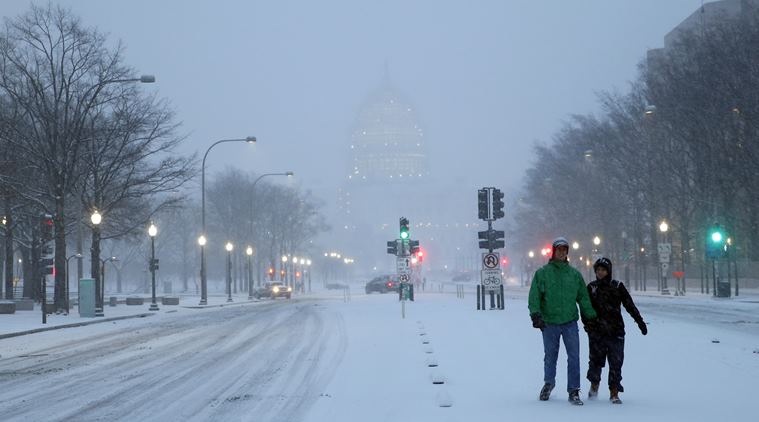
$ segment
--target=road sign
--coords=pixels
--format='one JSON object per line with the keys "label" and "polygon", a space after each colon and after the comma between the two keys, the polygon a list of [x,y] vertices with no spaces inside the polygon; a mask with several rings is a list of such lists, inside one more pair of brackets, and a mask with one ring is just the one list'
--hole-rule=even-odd
{"label": "road sign", "polygon": [[485,269],[481,271],[481,284],[485,290],[498,290],[502,284],[502,278],[500,269]]}
{"label": "road sign", "polygon": [[492,253],[482,253],[482,263],[483,269],[494,269],[499,268],[500,262],[500,258],[499,253],[494,252]]}
{"label": "road sign", "polygon": [[399,277],[399,281],[403,283],[405,283],[409,282],[410,277],[409,274],[400,274]]}
{"label": "road sign", "polygon": [[396,262],[396,266],[398,274],[406,274],[410,273],[410,257],[398,257]]}
{"label": "road sign", "polygon": [[671,253],[671,244],[669,243],[661,243],[657,245],[659,255],[670,255]]}

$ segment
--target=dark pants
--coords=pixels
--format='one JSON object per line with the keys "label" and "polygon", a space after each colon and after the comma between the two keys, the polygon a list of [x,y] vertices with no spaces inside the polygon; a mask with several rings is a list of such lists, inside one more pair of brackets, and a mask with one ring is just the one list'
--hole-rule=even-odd
{"label": "dark pants", "polygon": [[621,372],[624,358],[624,336],[618,336],[591,334],[589,336],[589,368],[587,374],[587,379],[592,383],[600,383],[601,379],[601,373],[607,359],[609,363],[608,383],[609,388],[615,388],[620,392],[624,391],[623,386],[621,384],[622,376]]}

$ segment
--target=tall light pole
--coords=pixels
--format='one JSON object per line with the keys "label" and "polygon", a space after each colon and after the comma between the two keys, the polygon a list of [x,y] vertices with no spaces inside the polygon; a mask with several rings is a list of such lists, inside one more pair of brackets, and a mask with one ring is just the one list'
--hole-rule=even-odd
{"label": "tall light pole", "polygon": [[226,274],[227,282],[227,287],[228,297],[227,302],[233,302],[232,295],[232,288],[231,284],[232,278],[231,272],[232,268],[232,257],[233,245],[231,242],[227,242],[225,246],[227,253],[227,270]]}
{"label": "tall light pole", "polygon": [[249,144],[254,144],[258,140],[253,136],[249,136],[243,139],[226,139],[217,141],[210,146],[206,151],[202,160],[201,177],[201,203],[202,232],[199,240],[203,237],[203,244],[201,244],[201,268],[200,272],[201,278],[201,296],[200,305],[207,305],[207,284],[206,269],[205,256],[203,248],[205,244],[207,232],[206,228],[205,211],[205,163],[208,155],[212,148],[220,143],[233,142],[245,142]]}
{"label": "tall light pole", "polygon": [[659,225],[659,229],[661,236],[662,241],[659,246],[659,256],[661,272],[662,281],[661,290],[661,295],[668,295],[669,293],[667,282],[667,272],[669,265],[669,253],[663,248],[672,246],[667,242],[667,233],[669,228],[667,222],[663,220]]}
{"label": "tall light pole", "polygon": [[152,288],[152,299],[151,304],[149,308],[150,311],[158,311],[159,309],[156,302],[156,291],[155,272],[158,268],[158,261],[155,257],[155,238],[158,231],[156,226],[152,222],[148,229],[148,233],[151,240],[151,259],[149,268],[151,272]]}
{"label": "tall light pole", "polygon": [[101,297],[100,299],[102,304],[104,305],[104,299],[105,293],[104,295],[105,285],[105,265],[107,262],[111,262],[118,261],[117,257],[113,256],[106,259],[102,259],[100,260],[101,264],[100,271],[102,282]]}
{"label": "tall light pole", "polygon": [[83,260],[83,256],[80,252],[70,256],[66,258],[66,265],[65,269],[66,275],[65,295],[66,311],[67,315],[70,311],[70,307],[69,302],[70,304],[69,291],[69,265],[70,259],[75,258],[79,260]]}
{"label": "tall light pole", "polygon": [[91,215],[92,231],[91,260],[91,275],[95,282],[95,317],[104,316],[103,308],[103,304],[101,300],[101,286],[100,263],[100,225],[102,221],[102,215],[95,209]]}
{"label": "tall light pole", "polygon": [[248,246],[246,250],[247,260],[247,269],[248,293],[249,291],[248,299],[251,300],[253,299],[252,266],[252,262],[251,258],[254,253],[254,250],[252,246]]}
{"label": "tall light pole", "polygon": [[308,293],[311,293],[311,268],[312,263],[311,259],[307,259],[306,262],[307,267],[308,265]]}

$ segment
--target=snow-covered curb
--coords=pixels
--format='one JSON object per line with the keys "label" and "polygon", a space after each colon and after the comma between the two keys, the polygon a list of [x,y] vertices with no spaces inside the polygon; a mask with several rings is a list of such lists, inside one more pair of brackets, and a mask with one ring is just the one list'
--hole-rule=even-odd
{"label": "snow-covered curb", "polygon": [[22,331],[15,332],[4,334],[0,334],[0,339],[2,339],[19,336],[54,330],[67,328],[78,327],[95,324],[113,321],[135,318],[142,318],[155,315],[155,313],[139,313],[141,314],[130,315],[100,319],[95,319],[91,321],[81,322],[51,326]]}

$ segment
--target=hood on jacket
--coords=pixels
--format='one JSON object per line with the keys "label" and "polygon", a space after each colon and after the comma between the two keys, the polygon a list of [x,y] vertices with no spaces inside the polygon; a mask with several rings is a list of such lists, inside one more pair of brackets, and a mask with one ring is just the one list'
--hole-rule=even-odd
{"label": "hood on jacket", "polygon": [[593,264],[593,268],[594,272],[599,267],[603,267],[607,270],[608,274],[608,278],[611,279],[612,277],[612,263],[609,259],[605,257],[601,257]]}

